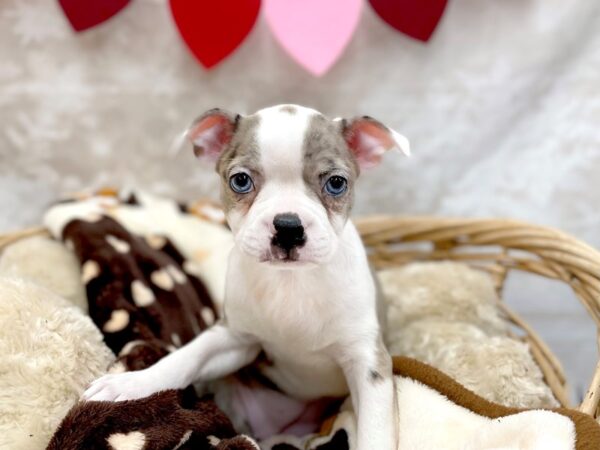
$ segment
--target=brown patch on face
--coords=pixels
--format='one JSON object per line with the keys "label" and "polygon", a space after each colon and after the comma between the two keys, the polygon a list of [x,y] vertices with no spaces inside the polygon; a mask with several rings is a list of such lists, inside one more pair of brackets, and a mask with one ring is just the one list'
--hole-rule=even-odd
{"label": "brown patch on face", "polygon": [[291,115],[295,115],[297,113],[297,109],[294,106],[290,105],[285,105],[279,108],[280,113],[281,112],[286,113]]}
{"label": "brown patch on face", "polygon": [[[482,416],[493,419],[513,415],[528,410],[526,409],[512,408],[490,402],[480,397],[437,369],[411,358],[403,357],[393,357],[393,374],[413,379],[420,382],[440,393],[453,403]],[[576,432],[576,439],[575,446],[576,450],[595,450],[600,448],[600,426],[592,417],[580,412],[564,408],[556,408],[548,409],[542,408],[542,410],[551,411],[568,417],[574,424]]]}
{"label": "brown patch on face", "polygon": [[[239,117],[236,121],[236,127],[230,143],[224,151],[217,163],[216,169],[222,179],[221,202],[226,212],[234,208],[242,208],[244,215],[252,204],[262,181],[262,176],[261,169],[259,165],[259,151],[256,139],[256,130],[259,124],[260,120],[259,116],[255,115],[244,117]],[[248,172],[252,179],[254,184],[254,189],[250,193],[244,194],[239,194],[233,191],[229,184],[229,180],[232,174],[231,170],[235,167],[243,167]]]}
{"label": "brown patch on face", "polygon": [[[308,188],[321,202],[327,211],[328,215],[339,214],[346,219],[350,212],[353,201],[353,184],[359,173],[358,167],[344,140],[340,124],[332,121],[324,116],[317,114],[311,118],[304,140],[303,169],[303,178]],[[346,178],[348,184],[346,192],[336,198],[324,192],[324,186],[328,178],[336,175]]]}

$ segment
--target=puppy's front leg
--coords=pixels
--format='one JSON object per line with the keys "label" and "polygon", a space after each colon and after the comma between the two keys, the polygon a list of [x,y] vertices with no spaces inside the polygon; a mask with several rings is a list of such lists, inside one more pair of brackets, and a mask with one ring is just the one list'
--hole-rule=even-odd
{"label": "puppy's front leg", "polygon": [[348,383],[357,420],[357,450],[396,450],[398,443],[398,415],[395,388],[393,383],[392,362],[380,336],[374,345],[368,346],[364,343],[346,347],[343,358],[340,362]]}
{"label": "puppy's front leg", "polygon": [[229,329],[226,325],[217,324],[211,328],[205,331],[183,347],[168,355],[149,368],[143,370],[116,374],[109,374],[102,377],[93,382],[83,395],[83,399],[98,401],[117,401],[135,399],[145,397],[162,390],[184,388],[197,380],[211,380],[231,373],[248,364],[255,359],[261,347],[248,336],[237,333]]}

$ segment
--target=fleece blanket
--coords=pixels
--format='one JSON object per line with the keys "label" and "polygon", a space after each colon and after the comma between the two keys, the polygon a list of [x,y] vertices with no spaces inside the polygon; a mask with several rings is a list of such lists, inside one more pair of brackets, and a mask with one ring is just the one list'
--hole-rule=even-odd
{"label": "fleece blanket", "polygon": [[130,233],[113,218],[102,216],[95,221],[75,220],[67,224],[63,231],[63,236],[82,263],[82,275],[89,303],[89,314],[104,334],[107,345],[116,353],[127,370],[142,369],[154,363],[164,355],[189,341],[214,322],[216,313],[213,303],[203,283],[194,275],[185,273],[183,267],[184,258],[168,239],[146,240]]}
{"label": "fleece blanket", "polygon": [[[101,331],[107,344],[119,356],[111,371],[141,370],[198,335],[218,319],[219,308],[189,257],[191,253],[207,258],[202,249],[196,248],[193,252],[173,242],[168,232],[162,234],[143,221],[130,219],[147,208],[155,209],[156,204],[135,195],[123,195],[116,192],[104,192],[98,195],[56,205],[47,214],[46,223],[55,237],[63,239],[79,260],[88,299],[90,316]],[[193,387],[180,391],[164,391],[144,399],[124,402],[80,402],[67,414],[52,439],[47,449],[150,450],[195,449],[334,450],[353,450],[356,436],[355,415],[348,400],[335,411],[328,410],[318,432],[275,435],[259,442],[236,431],[229,417],[208,397],[199,398]],[[589,450],[600,448],[600,427],[592,418],[569,410],[521,410],[493,404],[472,393],[447,376],[427,365],[408,358],[395,358],[394,363],[400,419],[400,448],[413,450],[439,448],[453,449],[510,448],[526,450],[557,449]],[[188,215],[198,214],[197,210],[173,203],[162,213]],[[255,379],[245,383],[263,390],[272,389]],[[210,217],[222,227],[220,215],[203,215],[204,220]],[[252,374],[251,370],[242,375],[246,378]]]}

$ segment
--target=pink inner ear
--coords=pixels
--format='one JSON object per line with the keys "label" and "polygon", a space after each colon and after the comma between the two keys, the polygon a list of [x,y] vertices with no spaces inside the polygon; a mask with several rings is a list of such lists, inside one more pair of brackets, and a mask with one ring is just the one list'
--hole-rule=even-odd
{"label": "pink inner ear", "polygon": [[350,128],[346,136],[347,144],[353,152],[360,166],[367,168],[377,165],[381,160],[383,154],[388,150],[394,147],[396,144],[389,131],[382,126],[368,119],[360,119],[351,124]]}
{"label": "pink inner ear", "polygon": [[208,157],[210,159],[216,160],[225,146],[231,139],[233,131],[233,126],[229,118],[225,114],[215,113],[202,118],[198,123],[192,126],[188,133],[188,137],[193,143],[196,156]]}

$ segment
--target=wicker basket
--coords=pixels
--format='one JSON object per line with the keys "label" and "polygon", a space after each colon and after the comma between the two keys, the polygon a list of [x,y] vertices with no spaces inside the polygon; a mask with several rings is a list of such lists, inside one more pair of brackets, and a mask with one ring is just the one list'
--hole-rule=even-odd
{"label": "wicker basket", "polygon": [[[598,342],[600,346],[600,252],[564,233],[552,229],[510,220],[482,219],[451,219],[424,217],[373,216],[357,220],[356,224],[362,236],[372,262],[379,269],[405,264],[412,261],[437,260],[450,260],[461,261],[491,274],[500,295],[509,270],[519,270],[562,281],[570,286],[599,329]],[[501,303],[502,308],[509,319],[522,333],[518,333],[519,338],[529,343],[533,356],[543,372],[547,383],[563,406],[570,406],[567,381],[560,363],[547,346],[529,325]],[[597,365],[590,386],[578,410],[600,420],[600,361]],[[25,237],[48,234],[44,228],[34,228],[0,236],[0,251],[7,245]]]}

